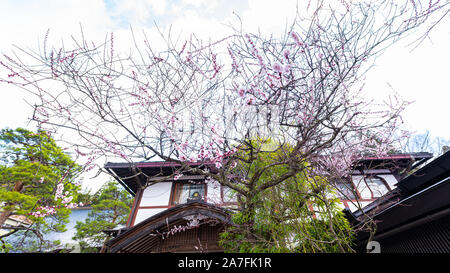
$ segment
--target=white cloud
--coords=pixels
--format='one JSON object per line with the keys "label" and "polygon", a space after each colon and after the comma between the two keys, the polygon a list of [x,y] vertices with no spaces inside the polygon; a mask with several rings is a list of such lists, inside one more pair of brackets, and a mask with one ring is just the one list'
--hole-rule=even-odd
{"label": "white cloud", "polygon": [[421,132],[428,130],[435,136],[450,138],[450,126],[446,126],[446,120],[450,115],[450,79],[448,76],[448,64],[450,60],[450,36],[445,24],[439,26],[431,33],[430,40],[426,40],[412,51],[413,47],[408,45],[413,41],[412,37],[401,42],[389,49],[377,59],[376,65],[367,76],[366,90],[369,95],[381,99],[386,98],[387,93],[391,91],[388,84],[406,100],[410,101],[414,101],[405,111],[403,117],[407,128],[413,131]]}
{"label": "white cloud", "polygon": [[[171,24],[175,35],[181,34],[185,37],[193,32],[206,41],[210,37],[215,40],[231,32],[226,25],[231,22],[237,26],[238,21],[233,12],[237,13],[242,20],[244,31],[253,32],[260,30],[264,34],[274,33],[277,37],[292,20],[296,13],[297,1],[250,0],[246,1],[236,0],[223,1],[213,0],[179,0],[175,1],[159,0],[132,0],[128,1],[110,0],[69,0],[65,1],[51,0],[11,0],[0,2],[0,32],[2,36],[0,40],[0,51],[9,54],[11,49],[11,43],[36,49],[39,41],[43,41],[46,30],[50,28],[50,42],[59,46],[62,39],[67,44],[71,43],[70,35],[80,36],[79,23],[83,25],[84,33],[88,41],[104,42],[106,33],[113,31],[117,40],[116,46],[122,50],[128,50],[131,46],[130,24],[138,35],[145,30],[151,42],[157,45],[158,35],[153,24],[154,20],[165,32]],[[416,101],[405,113],[405,120],[410,128],[420,130],[429,129],[434,136],[450,137],[450,126],[446,126],[446,118],[450,116],[450,87],[447,66],[450,60],[450,37],[444,21],[432,34],[434,44],[427,42],[411,53],[400,45],[390,49],[377,61],[377,66],[368,74],[366,90],[383,98],[388,87],[386,81],[406,99]],[[0,102],[0,128],[7,126],[13,127],[26,126],[27,118],[31,116],[31,108],[24,103],[25,92],[7,85],[1,84],[0,89],[2,96]],[[305,12],[307,1],[299,1],[299,12]]]}
{"label": "white cloud", "polygon": [[[104,36],[106,32],[111,31],[112,24],[106,11],[103,0],[93,0],[85,1],[72,0],[68,1],[0,1],[0,32],[2,36],[0,40],[0,51],[8,55],[12,54],[12,44],[38,51],[38,41],[42,45],[47,29],[50,29],[48,44],[53,44],[57,47],[61,46],[61,40],[64,40],[65,46],[70,46],[71,42],[70,34],[80,38],[80,23],[82,23],[85,35],[88,40],[93,40]],[[28,119],[32,117],[32,109],[24,101],[34,101],[24,90],[2,83],[0,87],[1,96],[0,105],[0,128],[8,127],[12,128],[25,127],[34,130],[34,123],[28,123]],[[84,186],[96,189],[106,180],[104,178],[93,183],[84,183]],[[4,57],[0,54],[0,60]]]}
{"label": "white cloud", "polygon": [[[83,23],[85,34],[89,37],[97,37],[104,34],[105,30],[109,30],[110,24],[109,18],[105,12],[103,1],[99,0],[79,1],[72,0],[70,1],[2,1],[0,4],[0,9],[3,13],[0,17],[0,24],[2,39],[0,39],[0,52],[10,55],[14,44],[24,48],[31,48],[37,51],[38,45],[38,41],[43,42],[47,29],[50,29],[49,42],[61,44],[61,39],[65,39],[66,43],[70,43],[70,35],[80,35],[80,27],[79,23]],[[26,120],[32,114],[31,109],[23,102],[27,94],[23,91],[8,85],[2,85],[0,89],[2,93],[2,103],[0,109],[0,127],[8,126],[12,127],[21,126],[26,126]]]}
{"label": "white cloud", "polygon": [[167,11],[167,0],[131,0],[125,1],[113,0],[109,0],[107,5],[108,7],[108,13],[111,17],[115,19],[116,26],[121,27],[128,27],[128,25],[132,25],[136,27],[144,26],[150,23],[151,24],[159,16],[163,16]]}
{"label": "white cloud", "polygon": [[249,32],[257,33],[259,29],[265,35],[273,33],[277,35],[281,34],[285,30],[286,24],[290,24],[295,17],[296,13],[297,1],[295,0],[276,1],[266,0],[249,0],[249,7],[241,14],[244,28]]}

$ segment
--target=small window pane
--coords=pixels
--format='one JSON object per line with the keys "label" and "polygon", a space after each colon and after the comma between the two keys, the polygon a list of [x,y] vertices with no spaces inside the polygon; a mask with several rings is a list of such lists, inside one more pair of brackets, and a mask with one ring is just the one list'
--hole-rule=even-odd
{"label": "small window pane", "polygon": [[353,176],[353,181],[356,187],[356,188],[360,195],[362,199],[370,199],[372,198],[372,194],[366,183],[365,178],[364,176]]}
{"label": "small window pane", "polygon": [[387,193],[388,191],[388,190],[384,183],[380,178],[375,177],[373,178],[366,178],[366,181],[371,190],[373,194],[373,197],[380,197]]}
{"label": "small window pane", "polygon": [[339,198],[343,200],[356,200],[357,198],[355,195],[355,193],[351,184],[350,183],[340,182],[342,183],[337,183],[335,184],[336,190],[338,197]]}
{"label": "small window pane", "polygon": [[176,186],[176,190],[174,196],[173,204],[181,204],[186,203],[190,201],[200,200],[204,200],[205,192],[205,185],[203,184],[196,184],[184,183],[186,184],[181,184]]}

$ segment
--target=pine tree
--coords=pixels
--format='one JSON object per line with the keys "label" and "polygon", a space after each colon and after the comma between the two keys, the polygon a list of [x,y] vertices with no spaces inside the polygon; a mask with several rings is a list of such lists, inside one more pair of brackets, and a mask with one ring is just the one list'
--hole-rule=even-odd
{"label": "pine tree", "polygon": [[83,222],[77,222],[76,227],[75,225],[77,231],[73,239],[79,242],[82,252],[97,252],[104,242],[110,238],[107,234],[103,233],[103,230],[113,229],[119,226],[126,224],[133,198],[129,194],[129,193],[119,188],[116,182],[108,182],[102,187],[96,195],[92,206],[92,210],[89,214],[87,219]]}
{"label": "pine tree", "polygon": [[[74,181],[81,169],[56,143],[47,132],[43,131],[34,132],[21,128],[14,129],[1,129],[0,134],[0,227],[8,232],[1,236],[3,247],[7,238],[14,234],[14,242],[9,242],[12,251],[43,251],[52,245],[44,239],[43,234],[53,231],[64,231],[70,212],[70,208],[78,205],[76,195],[81,186]],[[5,225],[7,219],[14,215],[23,217],[32,222],[31,226],[25,227],[9,227]]]}

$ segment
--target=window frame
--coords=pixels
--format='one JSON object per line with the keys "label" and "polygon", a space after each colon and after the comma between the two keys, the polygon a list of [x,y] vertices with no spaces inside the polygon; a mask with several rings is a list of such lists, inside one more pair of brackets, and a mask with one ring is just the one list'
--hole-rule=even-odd
{"label": "window frame", "polygon": [[204,195],[200,200],[207,202],[207,184],[204,180],[202,181],[197,182],[193,183],[188,181],[174,181],[172,187],[171,195],[169,201],[169,207],[171,207],[179,205],[188,203],[189,202],[179,203],[175,203],[175,199],[177,194],[177,191],[180,190],[180,186],[182,189],[183,185],[189,184],[192,185],[202,185],[204,190]]}

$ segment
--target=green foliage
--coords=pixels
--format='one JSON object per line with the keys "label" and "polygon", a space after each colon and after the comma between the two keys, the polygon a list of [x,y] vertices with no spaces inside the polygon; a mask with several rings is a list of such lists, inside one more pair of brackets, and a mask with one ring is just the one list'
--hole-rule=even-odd
{"label": "green foliage", "polygon": [[27,215],[39,200],[37,196],[34,196],[13,191],[8,191],[4,188],[0,188],[0,200],[5,203],[2,207],[2,211],[6,210],[10,211],[14,211],[14,214],[19,215]]}
{"label": "green foliage", "polygon": [[89,190],[81,192],[78,192],[77,199],[77,201],[82,203],[85,205],[90,205],[94,203],[96,198],[94,194],[92,194],[90,188]]}
{"label": "green foliage", "polygon": [[83,222],[77,222],[76,227],[77,232],[73,238],[79,242],[82,252],[97,252],[99,247],[110,238],[102,231],[104,230],[113,229],[119,226],[126,224],[133,199],[129,193],[119,187],[116,182],[109,182],[104,185],[94,197],[93,200],[92,210],[89,214],[87,219]]}
{"label": "green foliage", "polygon": [[[334,190],[325,178],[315,175],[311,166],[304,162],[298,172],[280,183],[259,192],[255,191],[252,195],[241,197],[241,211],[233,215],[233,222],[237,225],[230,227],[222,233],[220,242],[226,252],[255,252],[260,253],[269,252],[273,253],[286,252],[346,252],[351,251],[352,233],[350,225],[344,216],[339,205],[339,200],[333,197]],[[241,153],[240,157],[245,159],[237,167],[241,173],[247,172],[249,181],[257,173],[265,168],[253,188],[276,179],[289,171],[287,164],[277,164],[291,155],[292,147],[286,144],[275,150],[271,150],[271,140],[265,142],[253,141],[253,155],[249,155],[251,149]],[[273,167],[266,168],[269,164]]]}
{"label": "green foliage", "polygon": [[[1,129],[0,134],[0,202],[2,206],[0,213],[7,215],[23,215],[33,222],[32,227],[34,232],[17,232],[15,237],[22,233],[25,237],[18,246],[13,244],[14,251],[27,251],[43,250],[44,242],[34,242],[43,240],[41,235],[52,231],[64,231],[70,212],[63,200],[54,198],[58,182],[63,181],[65,196],[74,196],[72,202],[77,202],[77,192],[81,187],[74,182],[81,169],[56,143],[45,131],[32,132],[22,128],[14,129]],[[46,217],[37,217],[31,214],[37,211],[39,207],[55,207],[55,213]]]}

